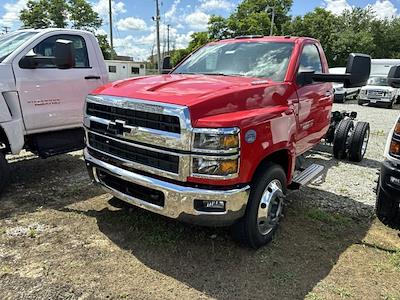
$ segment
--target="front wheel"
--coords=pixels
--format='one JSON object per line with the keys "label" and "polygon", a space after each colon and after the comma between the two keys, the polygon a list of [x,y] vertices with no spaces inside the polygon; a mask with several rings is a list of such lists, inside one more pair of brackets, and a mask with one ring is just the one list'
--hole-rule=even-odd
{"label": "front wheel", "polygon": [[0,155],[0,195],[8,183],[10,179],[10,171],[9,166],[6,160],[4,155],[1,152]]}
{"label": "front wheel", "polygon": [[282,167],[276,164],[268,163],[263,173],[257,177],[252,186],[252,190],[250,196],[245,215],[240,221],[233,225],[231,229],[233,237],[240,242],[252,248],[256,249],[267,244],[272,240],[273,236],[277,229],[282,216],[284,201],[286,190],[286,175]]}

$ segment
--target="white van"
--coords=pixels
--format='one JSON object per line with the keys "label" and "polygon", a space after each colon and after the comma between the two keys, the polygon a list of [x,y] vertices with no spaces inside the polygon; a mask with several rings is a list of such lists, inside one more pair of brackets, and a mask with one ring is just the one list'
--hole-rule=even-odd
{"label": "white van", "polygon": [[400,100],[400,90],[392,87],[388,85],[387,78],[388,74],[392,66],[400,65],[400,59],[372,59],[371,66],[371,75],[367,85],[361,88],[359,95],[358,102],[359,105],[371,105],[383,107],[388,108],[392,108],[394,104]]}

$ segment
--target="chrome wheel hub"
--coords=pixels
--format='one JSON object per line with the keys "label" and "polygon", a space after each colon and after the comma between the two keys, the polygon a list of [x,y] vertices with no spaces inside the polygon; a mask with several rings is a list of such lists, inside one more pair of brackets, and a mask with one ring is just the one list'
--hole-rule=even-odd
{"label": "chrome wheel hub", "polygon": [[258,210],[257,219],[257,226],[260,234],[265,235],[269,234],[277,225],[282,214],[283,204],[284,195],[282,189],[282,185],[280,181],[275,179],[268,184],[262,195]]}

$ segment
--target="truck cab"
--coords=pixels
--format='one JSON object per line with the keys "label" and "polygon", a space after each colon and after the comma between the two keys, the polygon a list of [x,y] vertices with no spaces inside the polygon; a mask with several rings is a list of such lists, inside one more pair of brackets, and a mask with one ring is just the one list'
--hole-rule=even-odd
{"label": "truck cab", "polygon": [[82,112],[85,96],[92,90],[108,82],[107,72],[101,51],[94,35],[86,31],[63,29],[28,29],[13,32],[0,37],[0,174],[0,192],[10,175],[5,159],[5,154],[17,154],[24,148],[32,151],[42,157],[47,157],[83,148]]}
{"label": "truck cab", "polygon": [[[87,145],[84,154],[90,176],[106,190],[116,197],[134,205],[165,216],[192,223],[211,226],[232,226],[233,235],[255,249],[270,241],[278,225],[282,212],[286,190],[293,180],[297,158],[321,141],[329,130],[333,98],[332,81],[342,81],[348,87],[365,84],[369,75],[370,57],[361,55],[351,56],[345,75],[328,74],[328,65],[319,41],[309,38],[247,36],[210,43],[193,53],[167,75],[134,78],[109,84],[99,88],[87,97],[84,121]],[[355,77],[351,72],[357,69]]]}

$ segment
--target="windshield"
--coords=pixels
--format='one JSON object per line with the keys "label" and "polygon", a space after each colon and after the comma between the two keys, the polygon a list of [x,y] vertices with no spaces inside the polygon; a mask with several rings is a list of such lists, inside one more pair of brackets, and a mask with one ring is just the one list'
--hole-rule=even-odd
{"label": "windshield", "polygon": [[368,85],[377,86],[388,86],[388,81],[386,76],[372,76],[374,77],[370,77],[370,79],[368,81]]}
{"label": "windshield", "polygon": [[198,50],[190,57],[174,70],[173,74],[197,74],[216,75],[235,76],[258,77],[267,78],[276,81],[283,81],[285,77],[294,45],[293,43],[273,42],[240,42],[236,43],[222,43],[206,46]]}
{"label": "windshield", "polygon": [[36,34],[36,32],[28,31],[19,31],[1,36],[0,37],[0,62],[1,62],[9,55],[14,51],[26,41]]}

